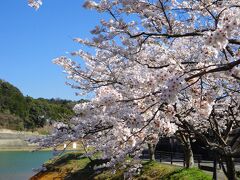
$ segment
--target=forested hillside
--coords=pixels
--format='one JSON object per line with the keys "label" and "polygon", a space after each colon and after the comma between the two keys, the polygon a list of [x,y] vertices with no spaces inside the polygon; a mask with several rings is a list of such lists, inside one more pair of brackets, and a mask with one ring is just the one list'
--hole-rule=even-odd
{"label": "forested hillside", "polygon": [[9,83],[5,81],[0,79],[0,128],[4,128],[18,130],[34,130],[38,128],[42,127],[47,124],[51,124],[54,121],[67,121],[73,114],[72,108],[76,102],[68,100],[56,99],[46,99],[42,98],[36,99],[28,96],[24,97],[20,90]]}

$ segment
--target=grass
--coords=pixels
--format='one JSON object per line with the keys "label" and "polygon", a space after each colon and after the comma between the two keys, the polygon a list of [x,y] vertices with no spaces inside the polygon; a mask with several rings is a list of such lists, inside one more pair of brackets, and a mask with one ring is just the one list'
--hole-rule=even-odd
{"label": "grass", "polygon": [[172,173],[177,170],[181,168],[178,166],[171,165],[158,163],[159,162],[153,161],[152,162],[146,161],[148,162],[143,162],[143,167],[142,171],[140,175],[136,177],[135,178],[139,180],[155,180],[162,179],[168,174]]}
{"label": "grass", "polygon": [[[95,171],[94,168],[95,165],[99,165],[107,161],[96,159],[91,162],[88,158],[80,158],[81,153],[71,153],[64,154],[64,155],[57,159],[52,160],[46,163],[47,171],[38,173],[38,174],[31,178],[31,180],[47,180],[58,179],[79,180],[77,179],[86,180],[120,180],[124,179],[124,170],[117,170],[114,175],[111,170],[103,169],[100,171]],[[208,180],[213,179],[208,175],[202,171],[196,168],[190,169],[184,169],[178,166],[171,165],[155,162],[143,161],[143,167],[141,173],[138,175],[133,177],[134,180]]]}
{"label": "grass", "polygon": [[212,180],[212,176],[209,175],[205,173],[201,170],[197,168],[191,168],[189,169],[182,169],[172,172],[174,173],[169,174],[166,176],[166,180]]}
{"label": "grass", "polygon": [[236,175],[240,180],[240,171],[236,171]]}

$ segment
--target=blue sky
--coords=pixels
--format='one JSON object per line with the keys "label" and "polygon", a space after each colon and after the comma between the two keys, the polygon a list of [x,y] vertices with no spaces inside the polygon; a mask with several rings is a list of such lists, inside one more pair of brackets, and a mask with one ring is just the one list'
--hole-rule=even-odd
{"label": "blue sky", "polygon": [[87,10],[82,7],[84,0],[73,0],[69,1],[65,0],[45,0],[43,6],[37,11],[31,8],[27,4],[27,0],[8,0],[1,2],[0,11],[0,78],[10,82],[20,89],[24,95],[28,95],[36,98],[40,97],[49,98],[58,98],[78,100],[82,97],[75,97],[75,90],[65,85],[66,78],[60,67],[52,63],[52,59],[65,54],[66,52],[70,52],[81,48],[81,46],[71,40],[76,37],[89,38],[90,34],[89,32],[99,21],[104,16],[94,11]]}

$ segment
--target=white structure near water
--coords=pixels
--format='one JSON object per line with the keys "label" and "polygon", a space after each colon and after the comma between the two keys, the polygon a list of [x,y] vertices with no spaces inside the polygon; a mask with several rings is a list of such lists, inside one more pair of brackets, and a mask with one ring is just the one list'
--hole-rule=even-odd
{"label": "white structure near water", "polygon": [[[74,149],[78,148],[77,147],[77,143],[75,142],[73,142],[72,147]],[[67,148],[67,144],[63,144],[63,148],[66,149]]]}
{"label": "white structure near water", "polygon": [[76,149],[77,147],[77,143],[75,142],[73,142],[73,149]]}

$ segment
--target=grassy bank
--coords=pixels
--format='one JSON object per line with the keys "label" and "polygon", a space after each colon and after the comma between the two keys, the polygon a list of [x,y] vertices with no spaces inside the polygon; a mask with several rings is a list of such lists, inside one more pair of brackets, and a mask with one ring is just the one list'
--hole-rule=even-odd
{"label": "grassy bank", "polygon": [[[61,179],[78,180],[76,179],[89,180],[103,180],[107,179],[118,180],[122,180],[124,177],[124,170],[119,170],[114,174],[109,170],[96,171],[93,169],[94,165],[101,163],[101,160],[96,160],[92,162],[87,158],[78,158],[82,153],[69,153],[62,156],[61,158],[50,161],[46,163],[47,171],[36,174],[31,180],[44,180]],[[183,169],[182,167],[164,164],[156,162],[148,162],[144,161],[143,164],[143,168],[140,174],[132,178],[138,180],[157,180],[161,179],[168,180],[211,180],[211,177],[200,170],[195,168],[191,169]]]}

